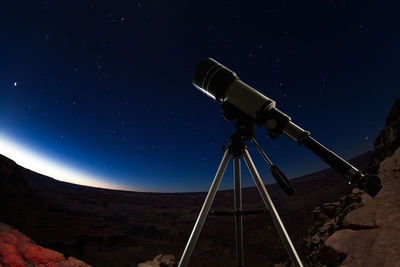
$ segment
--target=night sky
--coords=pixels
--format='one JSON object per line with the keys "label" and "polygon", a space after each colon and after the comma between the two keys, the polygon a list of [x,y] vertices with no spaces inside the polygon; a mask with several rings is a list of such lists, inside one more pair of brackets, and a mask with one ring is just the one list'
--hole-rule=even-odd
{"label": "night sky", "polygon": [[[278,108],[290,116],[293,122],[310,132],[314,138],[347,160],[373,148],[373,141],[384,125],[384,121],[395,99],[400,96],[400,25],[397,2],[375,1],[82,1],[2,1],[0,12],[0,153],[35,171],[60,179],[82,184],[142,191],[177,192],[208,190],[223,154],[222,147],[234,130],[234,126],[221,118],[218,104],[192,86],[192,74],[198,63],[205,58],[212,57],[237,73],[242,80],[274,100]],[[269,138],[264,128],[256,127],[256,138],[269,156],[291,179],[327,167],[320,159],[304,148],[283,136],[275,140]],[[273,182],[266,163],[249,143],[251,154],[265,182]],[[231,163],[221,185],[222,189],[232,188]],[[253,183],[243,161],[243,184],[250,187]]]}

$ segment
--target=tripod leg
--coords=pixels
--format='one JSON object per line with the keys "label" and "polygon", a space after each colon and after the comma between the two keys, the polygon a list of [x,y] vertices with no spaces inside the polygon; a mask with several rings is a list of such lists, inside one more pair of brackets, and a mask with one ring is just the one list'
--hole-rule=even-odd
{"label": "tripod leg", "polygon": [[243,250],[243,235],[242,212],[242,201],[241,178],[240,157],[235,157],[233,163],[234,161],[234,195],[235,199],[234,203],[235,207],[235,222],[236,244],[236,263],[237,267],[244,267]]}
{"label": "tripod leg", "polygon": [[266,206],[273,220],[274,224],[277,229],[281,239],[284,244],[287,251],[291,259],[294,266],[301,267],[303,266],[298,255],[290,239],[282,222],[270,197],[260,176],[253,162],[247,149],[247,147],[244,152],[244,158],[254,180],[260,193],[264,203]]}
{"label": "tripod leg", "polygon": [[189,239],[181,258],[178,267],[186,267],[194,248],[208,214],[213,201],[224,173],[229,162],[230,156],[231,154],[227,148],[223,157],[214,179],[207,195],[204,203],[199,214],[196,222]]}

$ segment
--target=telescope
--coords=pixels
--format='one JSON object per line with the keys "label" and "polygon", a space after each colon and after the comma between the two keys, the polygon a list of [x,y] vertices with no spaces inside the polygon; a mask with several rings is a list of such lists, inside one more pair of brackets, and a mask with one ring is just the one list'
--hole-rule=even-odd
{"label": "telescope", "polygon": [[[265,126],[270,137],[275,138],[282,134],[301,145],[305,146],[313,152],[334,169],[344,175],[347,181],[373,197],[381,190],[382,186],[378,176],[365,174],[322,145],[310,136],[310,132],[304,130],[292,122],[289,116],[277,109],[275,101],[262,94],[239,79],[235,73],[211,58],[207,58],[198,65],[193,76],[193,85],[220,104],[223,117],[230,122],[234,121],[237,131],[230,137],[228,145],[223,147],[224,154],[214,179],[212,183],[180,260],[178,267],[186,267],[204,224],[208,215],[235,216],[236,258],[236,266],[244,267],[243,246],[243,232],[242,217],[246,215],[265,213],[269,213],[273,222],[294,266],[304,267],[267,190],[248,151],[245,141],[251,141],[268,164],[272,174],[279,185],[287,195],[293,195],[295,191],[282,171],[275,165],[271,161],[258,144],[254,137],[254,125]],[[230,158],[233,160],[234,175],[234,211],[215,211],[210,209]],[[243,210],[241,184],[241,161],[243,157],[264,203],[266,210]]]}
{"label": "telescope", "polygon": [[261,126],[265,127],[270,137],[275,138],[282,134],[294,141],[299,145],[306,147],[319,157],[326,163],[345,177],[348,182],[374,198],[382,188],[381,182],[379,176],[365,174],[312,138],[309,131],[304,130],[292,122],[290,117],[276,108],[276,102],[261,93],[239,79],[236,73],[211,58],[207,58],[198,65],[193,76],[193,85],[217,102],[221,104],[222,115],[229,121],[241,121],[242,123]]}

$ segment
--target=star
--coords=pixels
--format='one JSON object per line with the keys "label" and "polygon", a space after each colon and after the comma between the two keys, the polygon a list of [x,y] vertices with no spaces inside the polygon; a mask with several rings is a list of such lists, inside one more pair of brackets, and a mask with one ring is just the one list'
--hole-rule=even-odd
{"label": "star", "polygon": [[17,86],[17,82],[14,82],[13,85],[15,88]]}

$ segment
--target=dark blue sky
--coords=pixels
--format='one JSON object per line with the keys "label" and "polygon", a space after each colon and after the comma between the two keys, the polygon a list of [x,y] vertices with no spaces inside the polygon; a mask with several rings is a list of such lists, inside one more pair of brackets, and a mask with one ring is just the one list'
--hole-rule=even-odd
{"label": "dark blue sky", "polygon": [[[374,139],[384,125],[384,120],[394,100],[400,96],[400,57],[399,6],[396,1],[256,1],[81,1],[8,1],[0,6],[0,135],[73,169],[104,177],[111,183],[127,188],[150,191],[204,191],[208,189],[223,154],[221,147],[234,130],[234,126],[221,118],[218,104],[193,87],[191,81],[193,70],[203,58],[212,57],[236,72],[242,80],[277,102],[277,107],[292,117],[293,122],[310,131],[313,137],[346,159],[372,149]],[[255,132],[259,142],[273,161],[292,178],[326,167],[324,163],[310,152],[282,136],[272,141],[262,127]],[[273,181],[262,158],[251,149],[256,164],[266,183]],[[230,188],[232,183],[230,166],[220,188]],[[243,172],[244,186],[251,186],[252,182],[247,170]]]}

